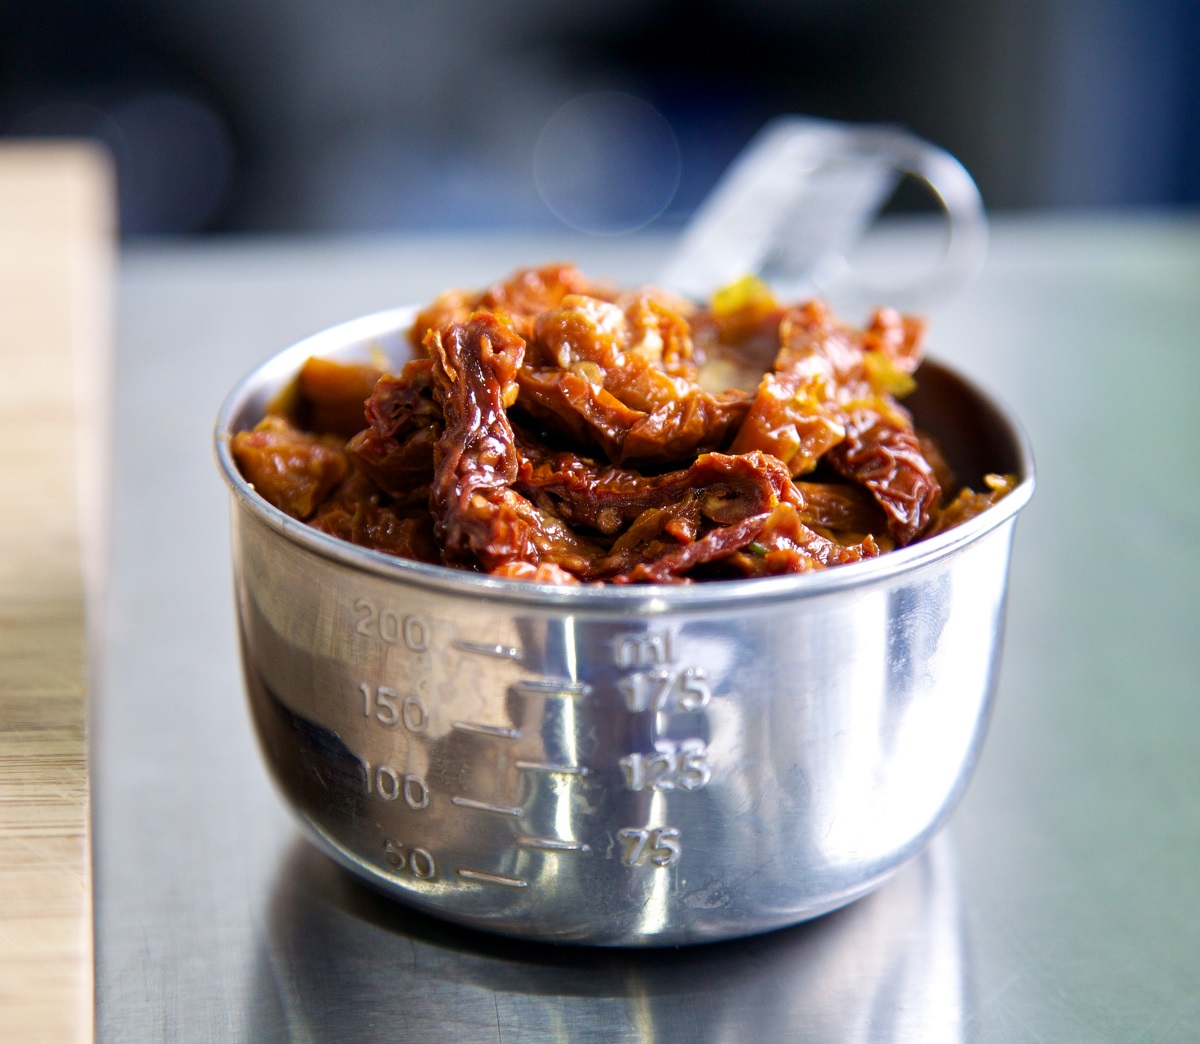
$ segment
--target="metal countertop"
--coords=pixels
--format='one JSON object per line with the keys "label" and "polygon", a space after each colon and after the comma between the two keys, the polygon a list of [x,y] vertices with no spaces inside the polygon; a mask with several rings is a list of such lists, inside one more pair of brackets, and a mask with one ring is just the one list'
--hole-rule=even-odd
{"label": "metal countertop", "polygon": [[227,497],[210,452],[211,423],[225,393],[250,366],[309,332],[372,310],[427,299],[447,285],[481,285],[522,264],[565,258],[626,283],[652,278],[667,253],[667,240],[481,237],[332,241],[275,239],[128,247],[121,262],[109,578],[96,633],[98,679],[93,735],[98,1038],[102,1041],[540,1040],[1189,1041],[1200,1032],[1200,704],[1200,486],[1193,480],[1200,429],[1200,221],[1045,217],[997,221],[989,263],[979,281],[951,302],[931,309],[930,353],[952,362],[1009,404],[1027,427],[1039,461],[1039,490],[1018,524],[1000,690],[982,759],[962,805],[930,850],[872,896],[813,923],[737,943],[662,951],[602,951],[517,943],[452,927],[400,908],[353,880],[301,841],[261,766],[242,699],[229,571]]}

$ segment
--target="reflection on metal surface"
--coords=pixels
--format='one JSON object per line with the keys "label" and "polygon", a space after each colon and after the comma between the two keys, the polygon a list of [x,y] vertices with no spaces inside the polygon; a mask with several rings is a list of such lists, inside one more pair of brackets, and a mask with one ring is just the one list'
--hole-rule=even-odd
{"label": "reflection on metal surface", "polygon": [[505,876],[467,868],[460,868],[455,871],[459,877],[468,881],[521,889],[528,887],[528,882],[522,879]]}
{"label": "reflection on metal surface", "polygon": [[589,774],[589,770],[585,766],[537,762],[518,760],[515,764],[517,768],[523,771],[539,772],[550,774],[576,775],[585,776]]}
{"label": "reflection on metal surface", "polygon": [[582,842],[552,838],[545,838],[526,836],[519,836],[516,840],[516,844],[520,847],[557,851],[587,852],[591,850],[588,845]]}
{"label": "reflection on metal surface", "polygon": [[498,726],[456,720],[451,723],[451,728],[458,731],[509,739],[520,739],[520,734],[519,730]]}
{"label": "reflection on metal surface", "polygon": [[522,695],[542,695],[570,697],[580,697],[588,695],[591,691],[591,687],[586,683],[548,678],[523,680],[515,683],[514,688]]}
{"label": "reflection on metal surface", "polygon": [[950,843],[943,837],[874,894],[815,921],[754,938],[673,950],[604,950],[513,941],[446,924],[407,909],[374,892],[301,841],[290,847],[277,870],[249,1009],[261,1018],[254,1040],[322,1040],[419,1039],[441,1040],[698,1041],[790,1040],[951,1042],[962,1039],[965,980],[963,929]]}
{"label": "reflection on metal surface", "polygon": [[453,648],[460,651],[483,656],[490,658],[520,662],[523,657],[521,650],[514,647],[471,642],[464,640],[459,640],[452,643]]}
{"label": "reflection on metal surface", "polygon": [[452,803],[460,807],[478,811],[482,811],[519,818],[523,815],[523,811],[520,807],[506,806],[496,804],[459,796],[455,796],[451,798]]}

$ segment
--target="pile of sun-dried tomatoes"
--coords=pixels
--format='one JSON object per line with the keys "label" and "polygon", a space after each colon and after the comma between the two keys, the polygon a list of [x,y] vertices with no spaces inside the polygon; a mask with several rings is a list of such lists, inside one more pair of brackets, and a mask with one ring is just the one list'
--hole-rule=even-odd
{"label": "pile of sun-dried tomatoes", "polygon": [[983,510],[1013,487],[1012,478],[988,475],[986,493],[957,488],[940,454],[897,400],[910,390],[921,353],[923,322],[884,308],[860,330],[840,322],[820,300],[782,306],[754,279],[730,286],[701,308],[654,287],[625,292],[590,281],[569,264],[524,270],[480,293],[447,292],[417,316],[410,335],[416,356],[396,374],[314,358],[307,362],[290,392],[255,429],[234,436],[232,450],[245,479],[271,504],[327,533],[392,555],[540,582],[670,582],[802,572],[868,558],[950,527]]}

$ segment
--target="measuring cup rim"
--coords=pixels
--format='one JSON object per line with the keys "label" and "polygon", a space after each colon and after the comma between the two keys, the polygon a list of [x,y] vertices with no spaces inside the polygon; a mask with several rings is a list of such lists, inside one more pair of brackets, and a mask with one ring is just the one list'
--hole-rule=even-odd
{"label": "measuring cup rim", "polygon": [[726,579],[688,584],[595,584],[551,585],[474,573],[458,568],[412,561],[355,545],[315,529],[268,503],[240,474],[229,447],[233,435],[261,420],[263,407],[286,386],[309,356],[360,353],[369,346],[383,347],[381,339],[403,339],[419,308],[406,306],[373,313],[324,329],[267,358],[244,376],[228,394],[218,412],[213,434],[214,450],[221,473],[236,502],[265,527],[313,554],[354,569],[409,585],[503,602],[561,606],[653,615],[681,609],[721,607],[751,601],[757,604],[820,596],[887,581],[942,561],[966,548],[1013,518],[1029,502],[1036,484],[1034,459],[1029,439],[1010,411],[952,367],[928,357],[922,366],[940,370],[961,384],[997,417],[1017,463],[1018,485],[995,505],[957,527],[874,558],[807,573],[743,579]]}

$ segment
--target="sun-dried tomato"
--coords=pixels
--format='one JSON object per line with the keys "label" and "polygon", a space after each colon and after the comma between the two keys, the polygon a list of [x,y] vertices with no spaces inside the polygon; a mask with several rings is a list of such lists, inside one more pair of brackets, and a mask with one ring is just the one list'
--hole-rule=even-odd
{"label": "sun-dried tomato", "polygon": [[444,427],[442,412],[433,395],[433,360],[419,359],[408,363],[397,377],[385,376],[378,380],[362,408],[368,425],[349,441],[347,448],[354,462],[384,491],[401,503],[418,502],[428,503],[428,490],[433,478],[434,449]]}
{"label": "sun-dried tomato", "polygon": [[273,506],[298,519],[308,519],[328,494],[333,491],[347,474],[348,466],[345,452],[337,435],[319,435],[302,432],[281,416],[266,416],[253,430],[234,434],[231,444],[231,452],[242,474],[250,485]]}
{"label": "sun-dried tomato", "polygon": [[840,321],[820,300],[784,307],[756,280],[741,281],[701,308],[652,287],[625,293],[588,279],[571,265],[525,269],[481,291],[450,291],[419,313],[410,333],[417,356],[395,375],[318,359],[306,364],[295,384],[257,428],[234,437],[234,456],[248,480],[276,506],[332,535],[385,553],[541,583],[661,583],[806,572],[860,561],[961,523],[989,507],[1014,486],[1011,476],[986,476],[987,492],[960,489],[937,447],[897,401],[913,387],[924,334],[924,321],[882,307],[859,329]]}
{"label": "sun-dried tomato", "polygon": [[307,430],[335,434],[347,438],[357,433],[363,426],[363,405],[384,373],[376,366],[365,364],[342,364],[318,357],[310,357],[303,365],[297,378],[297,389],[302,407],[296,418],[298,424]]}
{"label": "sun-dried tomato", "polygon": [[829,458],[834,467],[846,477],[864,486],[872,493],[887,515],[889,527],[900,545],[907,545],[931,524],[942,492],[931,465],[922,454],[919,441],[911,428],[867,409],[852,412],[845,439],[830,451]]}

